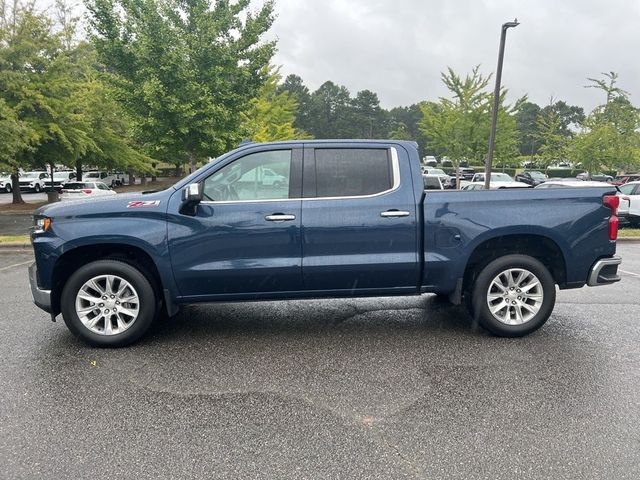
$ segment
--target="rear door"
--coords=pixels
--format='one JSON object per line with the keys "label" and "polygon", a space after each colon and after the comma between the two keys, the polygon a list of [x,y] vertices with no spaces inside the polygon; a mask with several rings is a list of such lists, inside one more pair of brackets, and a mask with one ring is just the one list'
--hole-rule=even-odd
{"label": "rear door", "polygon": [[417,211],[408,154],[402,147],[379,143],[346,145],[324,143],[305,145],[302,214],[302,262],[304,285],[306,290],[351,292],[357,294],[393,293],[415,291],[418,283],[419,267],[417,225]]}

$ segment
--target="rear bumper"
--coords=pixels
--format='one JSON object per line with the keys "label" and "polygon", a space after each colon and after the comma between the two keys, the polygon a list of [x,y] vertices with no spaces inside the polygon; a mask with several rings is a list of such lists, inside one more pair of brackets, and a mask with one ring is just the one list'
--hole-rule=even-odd
{"label": "rear bumper", "polygon": [[43,290],[39,288],[37,281],[37,265],[35,262],[29,266],[29,279],[33,298],[36,305],[43,310],[50,313],[51,311],[51,290]]}
{"label": "rear bumper", "polygon": [[611,284],[620,281],[620,278],[617,273],[618,266],[621,264],[622,259],[619,257],[613,257],[611,258],[606,258],[598,260],[591,268],[587,283],[588,286],[598,286]]}

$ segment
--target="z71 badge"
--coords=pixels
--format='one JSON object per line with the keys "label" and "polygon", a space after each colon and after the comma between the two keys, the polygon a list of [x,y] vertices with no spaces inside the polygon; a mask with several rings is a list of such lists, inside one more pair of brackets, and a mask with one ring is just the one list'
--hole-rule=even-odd
{"label": "z71 badge", "polygon": [[151,208],[159,206],[160,202],[160,200],[151,200],[147,201],[134,201],[128,202],[127,208]]}

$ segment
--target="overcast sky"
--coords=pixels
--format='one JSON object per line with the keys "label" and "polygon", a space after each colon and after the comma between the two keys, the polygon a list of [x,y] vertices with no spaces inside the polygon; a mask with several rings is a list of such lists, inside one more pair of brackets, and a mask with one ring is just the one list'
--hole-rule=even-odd
{"label": "overcast sky", "polygon": [[619,86],[631,92],[633,103],[640,103],[640,0],[340,0],[276,0],[277,17],[271,33],[278,38],[278,51],[274,63],[281,65],[283,74],[297,73],[312,91],[328,79],[346,86],[354,94],[363,88],[377,92],[384,108],[405,105],[447,94],[440,81],[440,72],[450,66],[460,73],[469,72],[474,65],[480,64],[485,74],[495,72],[501,23],[517,18],[522,25],[508,31],[503,81],[514,97],[527,93],[532,101],[546,105],[550,96],[590,109],[604,100],[597,90],[583,88],[587,77],[599,76],[600,72],[615,71],[620,75]]}

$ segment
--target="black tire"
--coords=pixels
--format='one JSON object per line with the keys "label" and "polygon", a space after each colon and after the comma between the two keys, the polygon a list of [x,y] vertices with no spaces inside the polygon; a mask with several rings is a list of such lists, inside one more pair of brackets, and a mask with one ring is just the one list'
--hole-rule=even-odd
{"label": "black tire", "polygon": [[[548,319],[554,308],[556,295],[555,282],[550,272],[541,262],[534,258],[526,255],[515,254],[501,257],[491,262],[484,267],[476,279],[473,288],[471,300],[473,318],[484,328],[497,336],[508,337],[518,337],[528,335],[542,326]],[[541,285],[543,296],[539,311],[524,323],[516,325],[510,325],[499,320],[491,313],[487,298],[492,281],[503,271],[520,268],[527,270],[537,277]]]}
{"label": "black tire", "polygon": [[35,193],[40,193],[41,189],[40,185],[38,184],[36,184],[34,188]]}
{"label": "black tire", "polygon": [[5,185],[6,194],[7,193],[11,193],[12,191],[12,186],[9,184]]}
{"label": "black tire", "polygon": [[[138,340],[144,335],[155,319],[157,311],[157,300],[151,282],[139,269],[132,265],[118,260],[107,259],[90,263],[78,269],[67,281],[62,291],[61,304],[62,315],[67,326],[72,333],[90,345],[101,347],[119,347],[128,345]],[[110,335],[103,335],[93,332],[83,325],[76,312],[75,305],[76,295],[85,282],[94,277],[105,274],[112,274],[117,275],[129,282],[137,292],[140,304],[139,313],[133,324],[121,333]]]}

